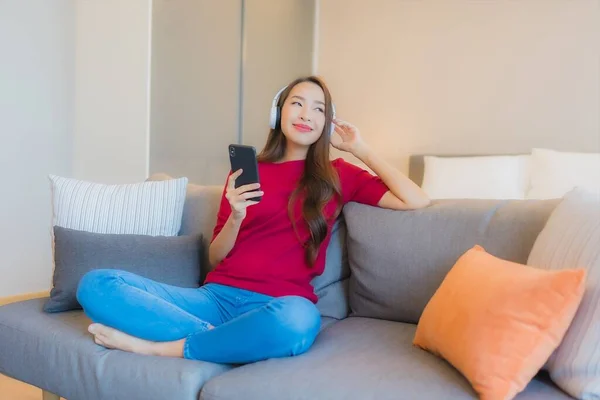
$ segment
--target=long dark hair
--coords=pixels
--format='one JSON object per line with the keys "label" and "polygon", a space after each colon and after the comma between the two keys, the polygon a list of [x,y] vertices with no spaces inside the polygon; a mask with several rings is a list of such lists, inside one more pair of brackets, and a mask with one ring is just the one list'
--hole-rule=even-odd
{"label": "long dark hair", "polygon": [[[333,116],[331,96],[326,84],[317,76],[300,77],[290,83],[280,96],[278,103],[279,110],[281,110],[292,89],[298,84],[305,82],[310,82],[319,86],[323,91],[325,99],[325,118],[324,131],[317,141],[309,147],[302,176],[297,187],[290,197],[288,205],[288,212],[297,234],[294,215],[294,205],[300,195],[304,195],[304,201],[302,207],[302,216],[310,231],[310,238],[303,245],[305,249],[305,259],[308,265],[313,266],[317,257],[320,246],[327,236],[328,222],[324,213],[324,207],[332,198],[337,197],[337,206],[332,219],[337,218],[341,209],[341,192],[338,173],[331,164],[329,150],[330,143],[329,132]],[[281,129],[281,124],[277,123],[276,127],[270,130],[265,147],[258,156],[258,161],[269,162],[276,162],[281,160],[285,154],[286,144],[286,138]]]}

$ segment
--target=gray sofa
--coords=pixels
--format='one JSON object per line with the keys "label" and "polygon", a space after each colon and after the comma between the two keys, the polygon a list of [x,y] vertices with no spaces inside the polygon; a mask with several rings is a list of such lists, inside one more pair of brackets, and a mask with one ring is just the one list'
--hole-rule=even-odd
{"label": "gray sofa", "polygon": [[[292,358],[272,359],[242,366],[224,365],[180,359],[144,356],[106,349],[95,344],[86,330],[89,321],[81,311],[48,314],[42,311],[45,299],[25,301],[0,307],[0,373],[45,389],[47,398],[54,393],[70,400],[140,399],[217,400],[240,399],[272,400],[301,399],[313,400],[360,399],[431,399],[460,400],[478,398],[469,383],[448,363],[412,345],[417,322],[426,304],[460,255],[477,243],[496,256],[524,264],[534,242],[558,200],[533,201],[437,200],[428,209],[406,212],[390,211],[352,203],[346,205],[327,251],[327,264],[325,273],[313,281],[319,297],[318,306],[322,315],[322,329],[312,348],[305,354]],[[204,233],[206,240],[210,237],[222,188],[189,185],[185,207],[181,234]],[[558,400],[571,398],[556,387],[544,372],[540,373],[516,399],[523,400]]]}

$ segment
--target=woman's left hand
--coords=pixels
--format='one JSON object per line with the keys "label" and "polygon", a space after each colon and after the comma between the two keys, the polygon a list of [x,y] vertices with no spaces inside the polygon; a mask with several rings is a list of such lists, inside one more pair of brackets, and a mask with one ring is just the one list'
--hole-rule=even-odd
{"label": "woman's left hand", "polygon": [[337,141],[332,140],[331,142],[332,146],[340,150],[348,152],[355,154],[364,144],[359,132],[358,128],[348,122],[337,119],[334,119],[333,122],[335,125],[335,132],[341,137],[341,141],[337,140]]}

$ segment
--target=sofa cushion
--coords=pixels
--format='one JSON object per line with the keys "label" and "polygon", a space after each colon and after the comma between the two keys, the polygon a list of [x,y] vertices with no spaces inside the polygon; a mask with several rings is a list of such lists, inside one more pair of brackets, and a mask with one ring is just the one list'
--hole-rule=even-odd
{"label": "sofa cushion", "polygon": [[[341,216],[333,227],[331,239],[326,251],[326,264],[324,274],[313,279],[312,284],[318,299],[317,307],[323,316],[339,319],[345,318],[349,313],[348,300],[348,278],[350,274],[347,258],[346,245],[346,225],[344,220]],[[208,248],[210,239],[213,235],[214,228],[223,190],[223,186],[206,186],[190,183],[187,188],[180,234],[185,235],[203,234],[205,248]],[[203,282],[211,268],[208,261],[208,251],[206,251],[203,261],[203,268],[201,278]],[[157,181],[174,179],[165,173],[157,173],[150,176],[149,181]]]}
{"label": "sofa cushion", "polygon": [[321,275],[314,278],[311,282],[315,290],[318,300],[316,305],[322,316],[332,317],[338,319],[342,319],[347,317],[349,311],[348,302],[348,280],[350,273],[347,257],[346,245],[345,247],[347,231],[344,219],[340,217],[333,226],[331,235],[331,239],[326,250],[326,258],[324,271]]}
{"label": "sofa cushion", "polygon": [[[410,324],[364,318],[351,317],[334,324],[321,332],[307,353],[295,357],[272,359],[240,367],[211,379],[201,390],[201,400],[301,400],[373,399],[382,400],[442,399],[447,400],[477,399],[476,395],[466,380],[458,372],[443,360],[413,346],[412,341],[417,326]],[[518,396],[516,400],[562,400],[570,398],[542,377],[533,380],[525,391]]]}
{"label": "sofa cushion", "polygon": [[427,208],[410,211],[396,211],[377,208],[354,203],[347,204],[343,211],[348,231],[348,258],[351,271],[349,297],[351,315],[378,318],[404,322],[417,323],[425,306],[443,280],[445,276],[461,255],[476,244],[483,246],[490,254],[506,260],[524,264],[536,238],[559,200],[436,200]]}
{"label": "sofa cushion", "polygon": [[203,248],[200,236],[160,236],[113,234],[101,234],[75,230],[54,226],[55,246],[54,250],[55,268],[53,276],[53,287],[44,308],[45,312],[60,312],[82,308],[76,298],[77,287],[84,274],[92,270],[105,268],[125,270],[163,283],[183,287],[198,287],[201,267],[200,263]]}
{"label": "sofa cushion", "polygon": [[70,400],[84,399],[89,400],[99,400],[116,398],[136,400],[169,399],[196,400],[201,388],[207,380],[228,370],[231,366],[182,359],[145,356],[114,350],[108,350],[96,344],[86,329],[90,322],[81,310],[52,314],[43,313],[42,309],[45,299],[36,299],[7,305],[0,307],[0,373],[50,391]]}
{"label": "sofa cushion", "polygon": [[157,236],[175,236],[180,230],[187,178],[172,179],[161,182],[143,182],[131,184],[108,185],[49,175],[52,192],[53,218],[52,225],[98,233],[139,234]]}
{"label": "sofa cushion", "polygon": [[531,152],[531,165],[530,186],[526,198],[533,199],[540,199],[561,198],[574,188],[578,187],[600,194],[600,152],[582,152],[564,151],[542,148],[533,148]]}
{"label": "sofa cushion", "polygon": [[431,199],[524,199],[529,183],[529,169],[530,155],[526,154],[513,155],[456,156],[423,156],[423,162],[424,166],[422,188]]}
{"label": "sofa cushion", "polygon": [[558,385],[573,396],[584,399],[600,399],[600,353],[598,344],[600,339],[600,194],[578,188],[566,194],[563,201],[557,206],[535,243],[527,264],[552,271],[558,271],[575,267],[581,267],[589,270],[584,298],[575,317],[558,349],[554,353],[547,364],[551,376]]}
{"label": "sofa cushion", "polygon": [[517,393],[521,392],[542,367],[559,344],[574,317],[584,293],[587,272],[583,269],[568,269],[557,271],[547,271],[521,264],[506,261],[492,256],[477,244],[458,259],[426,307],[417,327],[414,344],[445,359],[465,376],[483,399],[512,399]]}

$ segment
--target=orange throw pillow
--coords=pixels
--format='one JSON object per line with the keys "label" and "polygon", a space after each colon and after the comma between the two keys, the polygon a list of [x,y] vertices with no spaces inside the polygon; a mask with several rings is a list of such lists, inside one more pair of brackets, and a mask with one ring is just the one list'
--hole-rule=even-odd
{"label": "orange throw pillow", "polygon": [[460,257],[427,305],[419,321],[413,344],[445,359],[466,377],[482,400],[504,400],[513,398],[526,387],[560,343],[574,317],[583,296],[586,276],[585,269],[572,269],[549,271],[503,260],[493,256],[477,245]]}

